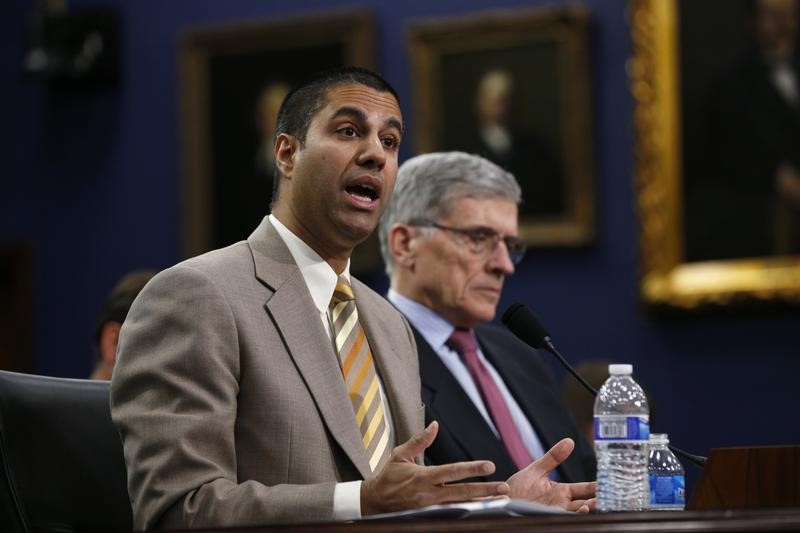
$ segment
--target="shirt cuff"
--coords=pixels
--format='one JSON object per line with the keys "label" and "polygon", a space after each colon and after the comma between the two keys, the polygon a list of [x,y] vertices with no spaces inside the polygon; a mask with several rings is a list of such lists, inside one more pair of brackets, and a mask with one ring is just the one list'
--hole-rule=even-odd
{"label": "shirt cuff", "polygon": [[362,481],[358,481],[344,482],[336,484],[334,489],[333,508],[333,516],[335,520],[349,520],[361,518],[360,495]]}

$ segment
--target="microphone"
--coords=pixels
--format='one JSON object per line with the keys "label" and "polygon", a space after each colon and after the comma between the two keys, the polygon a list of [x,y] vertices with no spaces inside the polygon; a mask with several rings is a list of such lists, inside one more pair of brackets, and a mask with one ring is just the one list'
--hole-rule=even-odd
{"label": "microphone", "polygon": [[[523,304],[514,302],[505,312],[502,317],[502,321],[511,332],[527,345],[537,349],[544,349],[553,354],[561,363],[593,396],[597,396],[597,390],[588,383],[556,349],[548,332],[529,309]],[[686,452],[670,444],[669,448],[676,454],[702,468],[705,464],[707,458]]]}

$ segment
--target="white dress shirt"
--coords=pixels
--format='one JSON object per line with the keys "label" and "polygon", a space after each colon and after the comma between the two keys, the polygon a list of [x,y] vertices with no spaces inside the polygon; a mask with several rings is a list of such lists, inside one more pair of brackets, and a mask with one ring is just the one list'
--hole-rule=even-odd
{"label": "white dress shirt", "polygon": [[[338,276],[328,263],[323,260],[310,246],[292,232],[271,213],[268,218],[286,245],[301,272],[316,307],[325,330],[332,339],[331,322],[328,309],[338,280]],[[338,520],[347,520],[361,517],[360,497],[361,481],[337,483],[334,490],[334,499],[333,510],[334,518]],[[388,427],[393,427],[389,404],[386,397],[380,376],[378,374],[378,383]],[[350,281],[349,268],[350,264],[349,259],[343,274]]]}

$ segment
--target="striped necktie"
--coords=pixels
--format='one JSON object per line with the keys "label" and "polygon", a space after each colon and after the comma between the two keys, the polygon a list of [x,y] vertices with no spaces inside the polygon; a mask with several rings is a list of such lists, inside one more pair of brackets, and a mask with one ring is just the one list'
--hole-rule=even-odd
{"label": "striped necktie", "polygon": [[362,441],[368,457],[370,467],[373,472],[388,459],[390,452],[390,429],[387,423],[372,354],[363,329],[359,322],[354,295],[348,280],[340,275],[329,308],[335,345],[340,362],[343,376],[362,436]]}

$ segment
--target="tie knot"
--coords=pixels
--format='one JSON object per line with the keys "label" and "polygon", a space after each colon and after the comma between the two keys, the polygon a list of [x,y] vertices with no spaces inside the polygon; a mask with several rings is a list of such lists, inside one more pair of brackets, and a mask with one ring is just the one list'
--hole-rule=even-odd
{"label": "tie knot", "polygon": [[459,354],[464,355],[469,352],[476,352],[476,343],[470,330],[462,328],[455,328],[455,329],[449,338],[446,344],[452,349],[456,350]]}
{"label": "tie knot", "polygon": [[334,306],[342,302],[350,301],[355,299],[349,282],[344,275],[340,275],[338,278],[337,284],[331,299],[331,306]]}

